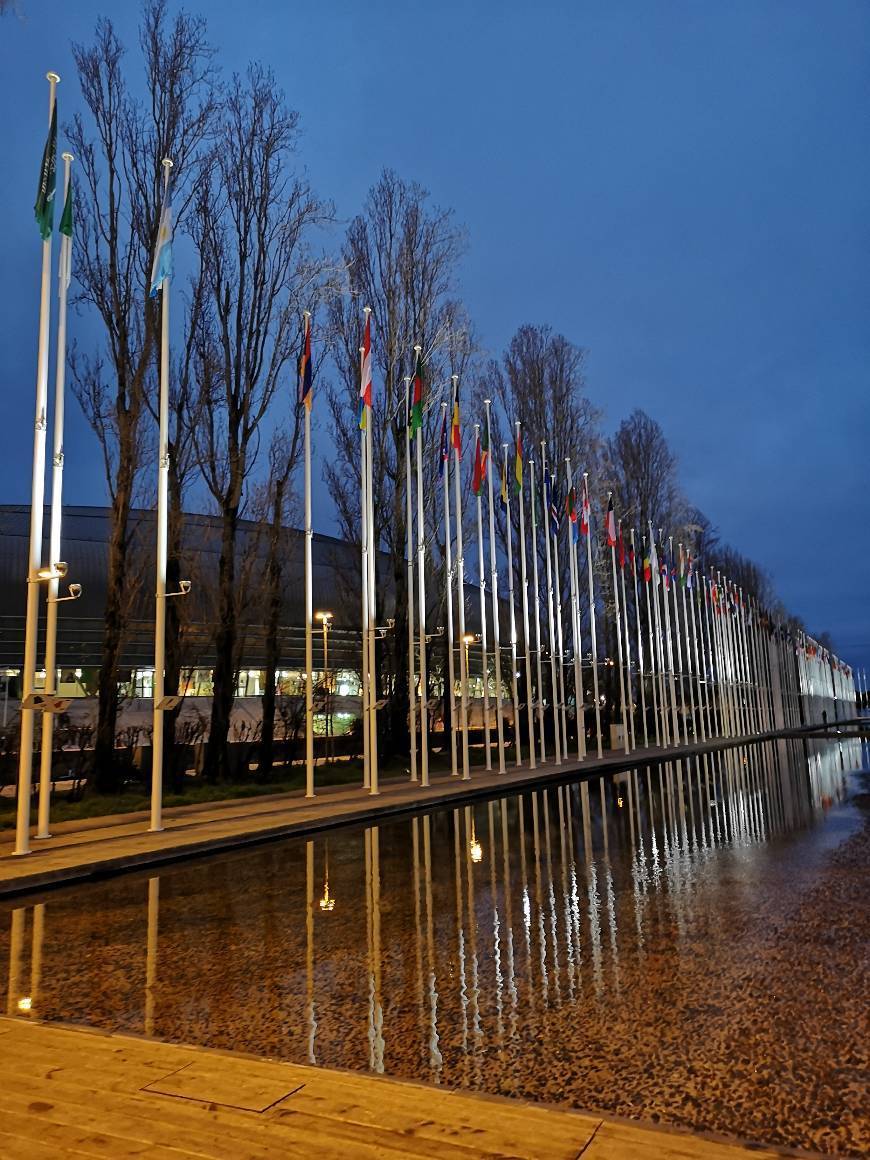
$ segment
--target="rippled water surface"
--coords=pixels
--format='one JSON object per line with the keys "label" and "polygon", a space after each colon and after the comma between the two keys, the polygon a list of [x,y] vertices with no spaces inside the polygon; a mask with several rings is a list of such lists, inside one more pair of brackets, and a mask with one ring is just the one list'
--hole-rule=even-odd
{"label": "rippled water surface", "polygon": [[866,1055],[867,837],[858,809],[845,802],[852,772],[863,768],[860,743],[783,741],[501,799],[314,839],[289,841],[51,893],[0,908],[0,964],[6,964],[10,1013],[502,1093],[736,1134],[756,1140],[860,1155],[868,1148]]}

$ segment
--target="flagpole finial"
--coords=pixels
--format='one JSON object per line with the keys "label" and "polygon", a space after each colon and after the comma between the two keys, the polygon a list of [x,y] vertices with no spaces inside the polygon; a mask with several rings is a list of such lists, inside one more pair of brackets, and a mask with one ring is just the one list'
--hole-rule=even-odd
{"label": "flagpole finial", "polygon": [[173,160],[167,157],[162,159],[161,165],[167,170],[173,167]]}
{"label": "flagpole finial", "polygon": [[59,83],[60,83],[61,78],[55,71],[50,71],[46,73],[46,78],[53,87]]}
{"label": "flagpole finial", "polygon": [[451,374],[451,379],[454,384],[458,383],[459,378],[459,374],[453,374],[452,376]]}
{"label": "flagpole finial", "polygon": [[473,424],[476,435],[478,433],[480,429],[480,424],[478,423]]}
{"label": "flagpole finial", "polygon": [[363,313],[367,316],[371,314],[372,313],[372,309],[370,306],[366,305],[363,309]]}
{"label": "flagpole finial", "polygon": [[62,158],[65,162],[70,163],[74,160],[74,155],[67,151],[61,154]]}
{"label": "flagpole finial", "polygon": [[442,401],[441,406],[442,410],[446,412],[448,405],[446,401]]}
{"label": "flagpole finial", "polygon": [[413,348],[417,355],[419,356],[422,352],[422,346],[419,344],[415,344],[414,348]]}
{"label": "flagpole finial", "polygon": [[487,408],[491,406],[491,399],[487,398],[485,399],[484,400],[484,404]]}

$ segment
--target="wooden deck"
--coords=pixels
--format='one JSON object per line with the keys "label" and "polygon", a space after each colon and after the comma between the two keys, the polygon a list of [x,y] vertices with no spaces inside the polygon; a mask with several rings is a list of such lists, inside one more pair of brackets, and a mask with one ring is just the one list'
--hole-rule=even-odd
{"label": "wooden deck", "polygon": [[670,748],[636,749],[628,758],[622,751],[577,761],[539,763],[537,768],[509,766],[506,775],[475,769],[469,782],[442,773],[434,777],[431,786],[424,788],[407,780],[382,781],[380,795],[372,796],[357,786],[321,787],[314,799],[305,799],[303,792],[165,809],[163,832],[149,833],[147,813],[93,819],[54,826],[51,839],[31,841],[31,854],[13,857],[14,835],[12,829],[0,836],[0,896],[22,893],[64,883],[125,871],[275,838],[314,833],[341,824],[383,821],[399,814],[483,798],[558,780],[594,777],[651,762],[660,763],[720,749],[762,742],[776,737],[804,735],[812,730],[792,730],[776,733],[713,741]]}
{"label": "wooden deck", "polygon": [[[658,1130],[571,1111],[382,1078],[268,1061],[247,1056],[0,1017],[0,1155],[6,1160],[55,1160],[60,1157],[145,1158],[149,1160],[281,1158],[285,1160],[484,1160],[575,1160],[582,1155],[585,1160],[738,1160],[751,1154],[743,1145]],[[753,1156],[767,1159],[784,1153],[754,1148]]]}

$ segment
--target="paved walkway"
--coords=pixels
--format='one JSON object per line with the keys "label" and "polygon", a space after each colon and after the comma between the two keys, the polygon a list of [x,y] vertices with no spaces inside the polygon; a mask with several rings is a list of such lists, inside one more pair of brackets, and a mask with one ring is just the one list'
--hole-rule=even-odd
{"label": "paved walkway", "polygon": [[301,792],[165,809],[163,832],[149,833],[147,813],[108,816],[56,825],[50,840],[33,840],[30,855],[14,857],[14,835],[11,829],[0,840],[0,896],[30,891],[62,883],[82,880],[281,837],[313,833],[342,824],[381,821],[399,814],[493,796],[550,781],[598,776],[647,763],[672,761],[699,753],[759,742],[779,736],[803,735],[813,729],[750,736],[670,748],[637,749],[628,757],[621,751],[575,761],[539,763],[537,768],[509,766],[505,775],[476,768],[467,782],[445,773],[433,777],[431,786],[423,788],[406,780],[382,780],[380,794],[373,797],[359,787],[345,785],[321,788],[314,799],[306,799]]}
{"label": "paved walkway", "polygon": [[697,1160],[740,1160],[751,1155],[766,1159],[784,1154],[719,1140],[659,1130],[627,1121],[615,1122],[572,1111],[366,1075],[275,1062],[224,1052],[4,1018],[0,1020],[0,1154],[7,1160],[56,1160],[63,1157],[146,1157],[150,1160],[183,1160],[186,1156],[219,1160],[420,1160],[579,1160]]}

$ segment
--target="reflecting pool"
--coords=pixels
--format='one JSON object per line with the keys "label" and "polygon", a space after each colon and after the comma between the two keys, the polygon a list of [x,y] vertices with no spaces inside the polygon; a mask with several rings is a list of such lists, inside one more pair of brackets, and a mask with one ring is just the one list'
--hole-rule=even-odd
{"label": "reflecting pool", "polygon": [[530,1098],[742,1136],[754,1140],[859,1155],[868,1148],[865,1070],[866,873],[867,831],[847,791],[868,757],[856,739],[837,742],[784,740],[474,804],[306,840],[292,840],[48,893],[0,907],[0,971],[6,970],[7,1013]]}

